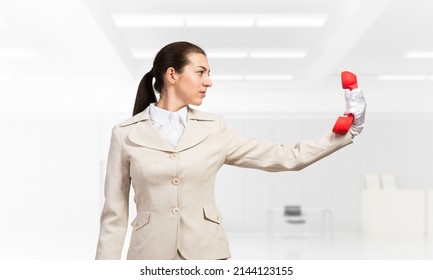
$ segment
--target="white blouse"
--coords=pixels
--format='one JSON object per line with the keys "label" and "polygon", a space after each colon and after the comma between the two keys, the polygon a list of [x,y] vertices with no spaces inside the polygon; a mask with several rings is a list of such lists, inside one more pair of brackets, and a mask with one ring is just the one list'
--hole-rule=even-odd
{"label": "white blouse", "polygon": [[162,135],[172,147],[175,147],[178,143],[184,131],[187,120],[187,115],[188,107],[186,106],[182,108],[176,112],[171,112],[160,108],[156,106],[156,103],[151,103],[149,106],[149,116],[154,126]]}

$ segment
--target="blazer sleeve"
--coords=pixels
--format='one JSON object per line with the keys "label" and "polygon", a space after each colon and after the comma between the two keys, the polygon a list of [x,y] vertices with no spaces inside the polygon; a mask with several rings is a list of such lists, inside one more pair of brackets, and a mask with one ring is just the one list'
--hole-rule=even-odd
{"label": "blazer sleeve", "polygon": [[119,135],[119,126],[115,126],[112,131],[110,146],[108,156],[104,190],[105,200],[100,220],[100,233],[97,248],[96,259],[120,259],[125,237],[127,231],[129,204],[130,177],[129,170],[129,163],[122,157],[122,147]]}
{"label": "blazer sleeve", "polygon": [[253,168],[271,172],[286,171],[295,171],[300,170],[323,158],[345,146],[352,143],[352,138],[350,134],[338,135],[331,132],[324,135],[318,140],[307,140],[301,141],[291,147],[283,144],[276,144],[266,140],[242,137],[228,128],[223,117],[220,118],[221,133],[223,137],[226,153],[225,164],[249,168]]}

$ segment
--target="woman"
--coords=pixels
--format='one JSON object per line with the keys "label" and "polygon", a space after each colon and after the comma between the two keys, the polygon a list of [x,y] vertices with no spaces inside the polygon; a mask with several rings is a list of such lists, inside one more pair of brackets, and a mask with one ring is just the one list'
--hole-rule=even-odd
{"label": "woman", "polygon": [[[132,223],[133,229],[127,259],[226,259],[230,257],[229,245],[222,224],[222,217],[215,203],[214,188],[216,174],[223,164],[227,164],[270,171],[280,171],[299,170],[351,143],[353,136],[359,134],[363,126],[365,103],[361,93],[356,101],[347,93],[347,111],[355,115],[355,124],[347,135],[337,135],[330,132],[318,141],[303,141],[291,147],[260,140],[241,137],[226,127],[225,120],[220,116],[191,109],[188,104],[200,105],[212,83],[209,75],[210,69],[205,52],[196,45],[186,42],[176,42],[163,47],[155,57],[152,70],[145,75],[139,86],[133,113],[133,117],[113,127],[108,160],[105,187],[105,202],[101,217],[101,226],[96,259],[120,259],[128,222],[129,193],[131,182],[134,189],[137,214]],[[160,100],[156,99],[153,87],[160,93]]]}

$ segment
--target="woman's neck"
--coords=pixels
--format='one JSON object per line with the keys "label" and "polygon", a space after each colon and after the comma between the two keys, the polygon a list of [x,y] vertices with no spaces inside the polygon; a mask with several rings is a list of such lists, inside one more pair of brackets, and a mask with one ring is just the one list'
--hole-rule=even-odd
{"label": "woman's neck", "polygon": [[181,101],[174,98],[170,98],[167,94],[162,94],[160,99],[157,103],[156,106],[162,109],[173,112],[176,112],[187,105],[182,102]]}

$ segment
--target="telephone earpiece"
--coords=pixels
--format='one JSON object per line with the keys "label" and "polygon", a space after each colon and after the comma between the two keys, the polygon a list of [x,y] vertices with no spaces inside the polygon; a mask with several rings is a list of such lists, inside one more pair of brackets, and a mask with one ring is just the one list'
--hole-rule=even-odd
{"label": "telephone earpiece", "polygon": [[[349,115],[340,116],[335,123],[332,131],[337,134],[346,134],[349,130],[353,122],[354,118],[355,117],[351,114],[347,114]],[[357,79],[356,75],[348,71],[344,71],[341,73],[341,77],[342,85],[343,89],[347,89],[352,90],[356,88],[358,88]]]}

